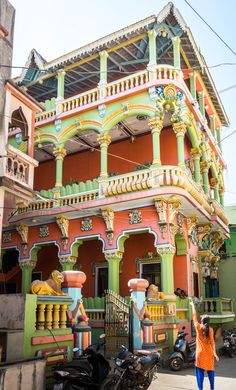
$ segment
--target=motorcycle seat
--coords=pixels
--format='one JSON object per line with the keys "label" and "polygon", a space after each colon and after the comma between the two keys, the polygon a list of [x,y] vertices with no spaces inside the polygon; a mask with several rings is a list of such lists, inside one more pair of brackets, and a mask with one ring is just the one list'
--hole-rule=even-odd
{"label": "motorcycle seat", "polygon": [[80,369],[87,372],[87,373],[91,373],[92,369],[92,367],[90,363],[89,363],[87,359],[75,359],[68,363],[67,363],[60,367],[61,370],[66,371],[67,368],[72,368],[78,370]]}

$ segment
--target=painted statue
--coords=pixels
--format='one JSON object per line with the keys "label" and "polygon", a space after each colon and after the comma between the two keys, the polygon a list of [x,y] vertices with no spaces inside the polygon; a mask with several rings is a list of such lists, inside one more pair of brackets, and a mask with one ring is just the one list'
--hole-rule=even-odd
{"label": "painted statue", "polygon": [[61,289],[61,285],[64,280],[64,277],[62,273],[56,270],[54,270],[51,274],[48,280],[44,281],[38,280],[33,281],[31,285],[31,294],[42,295],[62,296],[69,295],[64,293],[63,293]]}
{"label": "painted statue", "polygon": [[151,284],[148,289],[147,294],[147,300],[149,301],[153,300],[154,301],[162,299],[166,298],[165,297],[163,292],[159,292],[159,290],[158,286],[157,286],[153,284]]}

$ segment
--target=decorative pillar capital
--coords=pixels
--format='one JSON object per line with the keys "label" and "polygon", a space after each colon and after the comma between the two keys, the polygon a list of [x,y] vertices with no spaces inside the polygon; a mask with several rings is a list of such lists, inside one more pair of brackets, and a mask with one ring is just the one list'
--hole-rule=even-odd
{"label": "decorative pillar capital", "polygon": [[102,216],[106,225],[106,233],[109,245],[110,244],[112,244],[112,242],[114,235],[114,210],[111,208],[105,208],[107,209],[102,209]]}
{"label": "decorative pillar capital", "polygon": [[23,224],[18,224],[20,225],[16,226],[16,229],[21,238],[22,252],[24,254],[25,254],[28,244],[28,235],[29,227],[27,225]]}
{"label": "decorative pillar capital", "polygon": [[173,37],[172,38],[172,43],[176,44],[180,44],[181,40],[179,36],[175,36]]}
{"label": "decorative pillar capital", "polygon": [[155,37],[156,39],[157,34],[156,30],[152,29],[153,30],[149,30],[147,34],[148,34],[148,37]]}
{"label": "decorative pillar capital", "polygon": [[104,254],[105,258],[108,262],[113,260],[117,260],[121,261],[123,256],[123,252],[117,251],[105,251]]}
{"label": "decorative pillar capital", "polygon": [[59,262],[62,267],[63,271],[72,270],[77,261],[77,257],[75,256],[67,255],[65,256],[59,256]]}
{"label": "decorative pillar capital", "polygon": [[197,148],[192,148],[191,151],[191,156],[193,160],[197,160],[200,159],[201,155],[201,151],[200,148],[196,147]]}
{"label": "decorative pillar capital", "polygon": [[184,137],[187,130],[185,123],[181,121],[182,122],[177,122],[173,123],[172,128],[173,126],[173,130],[178,138],[180,136],[183,137]]}
{"label": "decorative pillar capital", "polygon": [[65,250],[68,242],[68,235],[69,225],[69,221],[68,217],[64,216],[62,216],[57,218],[56,219],[56,223],[60,230],[62,235],[61,234],[62,245],[63,243],[63,247]]}
{"label": "decorative pillar capital", "polygon": [[163,127],[163,120],[161,118],[157,117],[152,117],[154,118],[150,118],[148,124],[152,132],[153,133],[158,132],[156,133],[160,133]]}
{"label": "decorative pillar capital", "polygon": [[63,147],[56,147],[53,149],[53,153],[56,158],[56,160],[63,160],[67,153],[66,149]]}
{"label": "decorative pillar capital", "polygon": [[217,187],[219,183],[219,182],[218,178],[211,178],[210,181],[211,186],[213,189],[217,188]]}
{"label": "decorative pillar capital", "polygon": [[65,73],[64,69],[59,69],[57,72],[57,78],[62,77],[66,75],[66,71]]}
{"label": "decorative pillar capital", "polygon": [[210,163],[207,161],[202,161],[204,162],[200,162],[201,172],[202,173],[208,173],[210,167]]}
{"label": "decorative pillar capital", "polygon": [[109,55],[106,50],[104,50],[100,52],[99,53],[100,58],[107,58]]}
{"label": "decorative pillar capital", "polygon": [[99,135],[97,140],[98,140],[100,147],[104,147],[108,148],[108,147],[111,142],[111,136],[106,133],[103,133]]}
{"label": "decorative pillar capital", "polygon": [[174,255],[176,251],[176,250],[175,246],[171,245],[172,244],[168,244],[166,245],[159,245],[156,247],[157,251],[157,252],[161,257],[167,255]]}
{"label": "decorative pillar capital", "polygon": [[26,260],[19,260],[19,265],[22,270],[27,268],[28,269],[34,269],[36,265],[36,262],[32,260],[28,259]]}

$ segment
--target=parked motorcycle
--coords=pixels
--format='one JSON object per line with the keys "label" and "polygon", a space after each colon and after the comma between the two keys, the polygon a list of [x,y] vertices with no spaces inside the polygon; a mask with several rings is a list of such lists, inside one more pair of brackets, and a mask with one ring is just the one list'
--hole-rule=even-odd
{"label": "parked motorcycle", "polygon": [[118,356],[115,360],[115,365],[114,374],[108,377],[101,388],[103,390],[111,390],[109,389],[118,390],[143,390],[148,389],[153,379],[158,367],[160,359],[160,355],[158,352],[142,351],[133,354],[124,346],[122,346],[121,351]]}
{"label": "parked motorcycle", "polygon": [[[100,341],[98,343],[91,345],[83,352],[82,356],[73,359],[72,361],[56,367],[53,373],[57,383],[54,384],[52,390],[89,390],[102,389],[102,384],[105,380],[110,372],[111,368],[109,363],[100,352],[101,347],[105,343]],[[101,334],[100,339],[102,339],[106,336]],[[76,348],[75,347],[74,352],[76,352],[80,349]]]}
{"label": "parked motorcycle", "polygon": [[224,333],[223,338],[223,351],[221,352],[228,354],[229,357],[233,358],[236,354],[236,332],[232,330],[228,330]]}
{"label": "parked motorcycle", "polygon": [[185,333],[185,328],[183,325],[182,330],[182,331],[178,333],[178,336],[175,342],[174,347],[174,351],[170,356],[168,362],[170,369],[174,371],[178,371],[185,365],[190,365],[194,363],[195,357],[196,344],[195,340],[191,340],[189,343],[186,339],[186,335],[187,337],[188,333]]}

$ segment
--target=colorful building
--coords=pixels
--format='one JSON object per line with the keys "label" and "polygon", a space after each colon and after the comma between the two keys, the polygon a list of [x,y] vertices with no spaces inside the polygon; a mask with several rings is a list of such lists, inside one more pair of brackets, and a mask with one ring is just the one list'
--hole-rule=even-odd
{"label": "colorful building", "polygon": [[[228,126],[228,119],[204,59],[198,49],[189,27],[172,3],[168,3],[157,16],[151,16],[47,63],[34,49],[30,54],[23,72],[14,82],[44,107],[35,115],[34,144],[31,149],[23,136],[19,142],[17,134],[9,132],[9,144],[21,153],[34,150],[34,158],[40,163],[34,170],[34,190],[37,198],[28,205],[19,204],[3,234],[3,252],[2,261],[5,265],[14,258],[18,261],[22,277],[22,287],[16,282],[15,291],[29,293],[32,279],[47,279],[52,270],[82,270],[88,277],[83,289],[84,300],[95,324],[102,323],[103,300],[104,292],[107,288],[124,297],[129,295],[128,281],[133,278],[143,278],[157,285],[166,298],[148,309],[155,320],[156,331],[168,332],[170,344],[179,320],[190,326],[188,302],[174,299],[174,290],[179,287],[191,296],[202,297],[201,308],[209,313],[216,325],[232,319],[232,303],[230,299],[220,297],[218,279],[219,248],[229,235],[228,221],[224,211],[224,180],[222,170],[226,168],[220,145],[222,126]],[[11,269],[7,268],[3,276],[7,279]]]}

